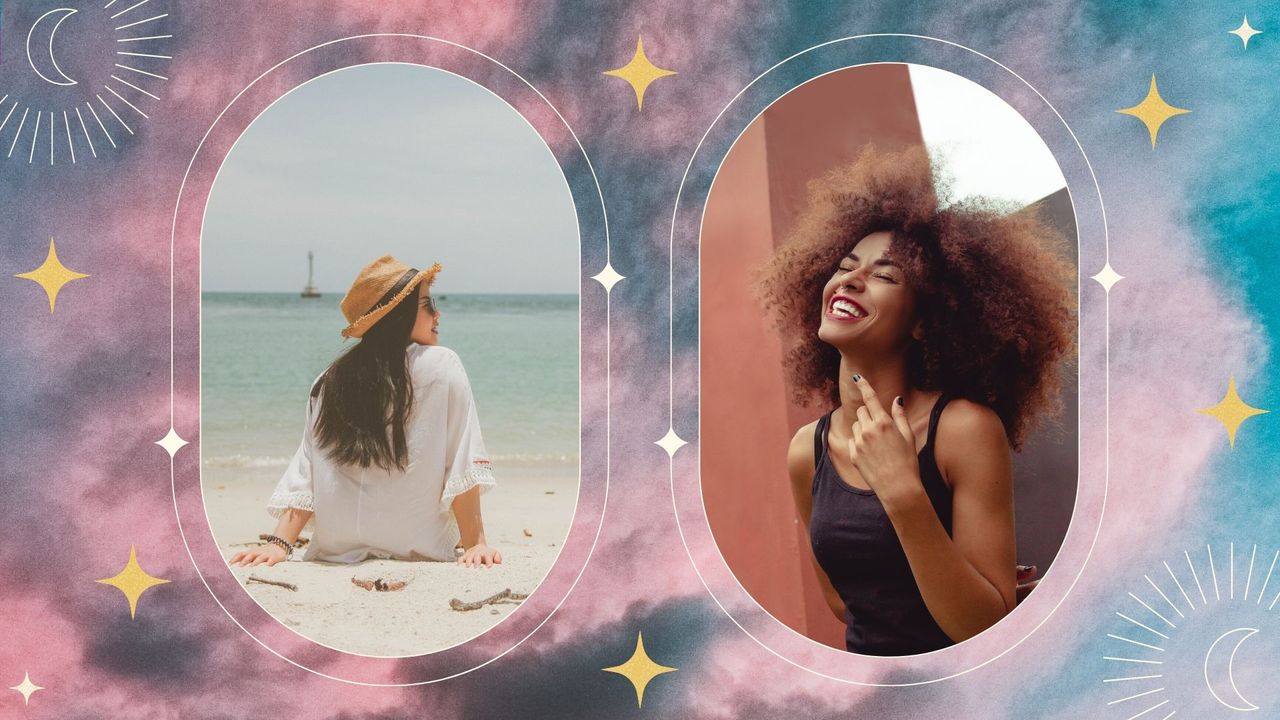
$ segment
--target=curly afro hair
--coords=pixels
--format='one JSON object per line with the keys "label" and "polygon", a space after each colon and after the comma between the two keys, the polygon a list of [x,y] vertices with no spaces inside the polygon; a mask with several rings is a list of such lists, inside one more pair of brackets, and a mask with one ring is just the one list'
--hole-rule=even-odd
{"label": "curly afro hair", "polygon": [[912,342],[907,355],[907,382],[916,389],[945,391],[990,406],[1000,417],[1012,448],[1019,449],[1036,417],[1060,411],[1058,366],[1074,345],[1076,265],[1065,256],[1066,240],[1039,219],[1037,207],[1021,208],[978,198],[950,204],[950,183],[921,147],[885,153],[869,145],[855,161],[809,183],[809,201],[785,242],[756,275],[757,297],[784,339],[788,381],[796,402],[807,406],[819,401],[838,405],[839,352],[817,337],[823,288],[842,258],[865,235],[885,230],[892,234],[888,255],[902,267],[907,285],[913,289],[924,339]]}

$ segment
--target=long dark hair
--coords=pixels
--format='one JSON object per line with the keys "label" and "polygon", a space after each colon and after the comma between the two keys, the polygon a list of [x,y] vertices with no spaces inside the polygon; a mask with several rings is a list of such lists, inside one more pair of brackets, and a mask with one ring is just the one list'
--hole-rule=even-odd
{"label": "long dark hair", "polygon": [[413,389],[406,365],[406,351],[417,315],[417,285],[413,290],[386,315],[373,324],[363,335],[360,341],[333,361],[320,380],[321,404],[315,427],[315,435],[319,446],[335,463],[366,468],[373,466],[403,471],[407,462],[405,424],[413,403]]}

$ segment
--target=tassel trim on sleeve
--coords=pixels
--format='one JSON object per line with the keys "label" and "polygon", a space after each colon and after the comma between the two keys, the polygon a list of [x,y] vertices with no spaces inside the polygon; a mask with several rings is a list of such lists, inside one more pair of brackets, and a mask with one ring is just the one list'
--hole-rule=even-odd
{"label": "tassel trim on sleeve", "polygon": [[[287,510],[291,508],[314,512],[314,499],[312,493],[305,491],[298,491],[286,492],[278,491],[273,493],[267,505],[268,511],[272,517],[279,518]],[[315,518],[309,518],[306,527],[312,526]]]}
{"label": "tassel trim on sleeve", "polygon": [[471,464],[463,474],[450,477],[446,483],[442,495],[441,502],[447,509],[455,497],[479,485],[481,494],[497,484],[489,465]]}

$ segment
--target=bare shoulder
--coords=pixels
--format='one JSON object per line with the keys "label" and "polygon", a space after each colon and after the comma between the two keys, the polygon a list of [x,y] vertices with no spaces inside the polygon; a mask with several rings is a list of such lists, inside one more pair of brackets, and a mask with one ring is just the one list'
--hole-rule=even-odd
{"label": "bare shoulder", "polygon": [[935,438],[935,457],[940,469],[951,484],[972,474],[990,477],[993,470],[1006,467],[1011,461],[1008,440],[1001,419],[993,409],[986,405],[958,397],[947,404],[939,417]]}
{"label": "bare shoulder", "polygon": [[814,444],[817,421],[814,421],[799,428],[793,437],[788,448],[787,461],[789,474],[793,482],[808,485],[812,480],[815,463]]}

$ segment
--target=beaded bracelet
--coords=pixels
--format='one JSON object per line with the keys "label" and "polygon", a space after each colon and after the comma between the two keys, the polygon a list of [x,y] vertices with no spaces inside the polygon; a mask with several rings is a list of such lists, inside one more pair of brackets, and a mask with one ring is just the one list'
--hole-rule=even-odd
{"label": "beaded bracelet", "polygon": [[263,538],[267,543],[277,545],[286,551],[286,560],[291,559],[294,547],[294,546],[284,539],[274,535],[268,535]]}

